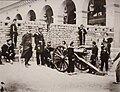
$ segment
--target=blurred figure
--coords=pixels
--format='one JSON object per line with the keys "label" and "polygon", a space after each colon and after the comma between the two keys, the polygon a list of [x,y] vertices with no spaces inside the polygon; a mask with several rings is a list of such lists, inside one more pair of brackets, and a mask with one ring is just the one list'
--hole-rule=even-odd
{"label": "blurred figure", "polygon": [[62,41],[62,46],[65,47],[66,50],[68,47],[66,41]]}
{"label": "blurred figure", "polygon": [[69,63],[68,64],[68,68],[67,72],[70,74],[73,74],[74,72],[75,71],[73,58],[74,58],[74,42],[71,42],[70,45],[70,47],[68,47],[68,57]]}
{"label": "blurred figure", "polygon": [[8,63],[9,61],[12,65],[13,63],[14,57],[15,57],[14,44],[12,43],[12,39],[8,39],[7,42],[8,43],[6,43],[1,47],[2,51],[2,56],[6,57]]}
{"label": "blurred figure", "polygon": [[[93,41],[92,44],[92,51],[91,60],[91,64],[96,67],[96,62],[98,58],[98,48],[95,41]],[[88,73],[92,73],[91,68]]]}
{"label": "blurred figure", "polygon": [[107,47],[105,46],[101,46],[100,61],[101,59],[101,66],[100,70],[103,71],[104,63],[105,65],[105,69],[107,75],[108,69],[108,64],[109,54],[107,50]]}
{"label": "blurred figure", "polygon": [[23,46],[23,51],[21,57],[21,58],[25,58],[25,66],[27,67],[31,64],[28,63],[30,59],[32,56],[32,37],[31,30],[30,30],[25,34],[23,35],[21,45],[20,43],[21,46],[19,47]]}
{"label": "blurred figure", "polygon": [[107,48],[109,55],[110,58],[111,50],[111,43],[113,42],[113,38],[107,38]]}
{"label": "blurred figure", "polygon": [[10,27],[10,36],[16,48],[17,42],[17,37],[18,35],[16,23],[18,21],[15,19],[14,18],[13,22]]}
{"label": "blurred figure", "polygon": [[0,92],[8,92],[6,86],[4,82],[1,82],[0,87]]}
{"label": "blurred figure", "polygon": [[80,45],[85,45],[85,37],[86,39],[85,35],[87,34],[87,32],[84,28],[84,25],[82,23],[80,27],[78,27],[78,31],[79,37]]}
{"label": "blurred figure", "polygon": [[51,52],[55,50],[53,49],[55,48],[51,47],[51,42],[48,42],[46,47],[44,51],[44,58],[45,62],[49,68],[50,67],[53,68],[53,65],[51,61],[52,60],[51,57]]}
{"label": "blurred figure", "polygon": [[[119,61],[116,68],[116,84],[120,84],[120,61]],[[113,61],[113,64],[120,56],[120,51]]]}
{"label": "blurred figure", "polygon": [[96,62],[98,58],[98,48],[95,41],[93,41],[92,44],[92,52],[91,59],[92,63],[91,61],[92,65],[96,66]]}
{"label": "blurred figure", "polygon": [[2,51],[0,51],[0,65],[3,65],[1,58],[2,58]]}
{"label": "blurred figure", "polygon": [[41,58],[41,65],[45,65],[44,57],[43,52],[45,47],[45,43],[43,34],[42,33],[43,29],[42,28],[38,28],[38,30],[36,30],[36,33],[34,35],[35,47],[36,53],[37,65],[40,65],[40,56]]}

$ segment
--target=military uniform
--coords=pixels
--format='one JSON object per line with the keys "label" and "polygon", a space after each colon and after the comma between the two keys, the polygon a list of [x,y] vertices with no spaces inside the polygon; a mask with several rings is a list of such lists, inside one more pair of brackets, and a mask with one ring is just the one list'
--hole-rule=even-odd
{"label": "military uniform", "polygon": [[44,51],[45,43],[43,35],[41,32],[36,32],[34,35],[35,47],[36,53],[37,65],[39,65],[40,63],[40,57],[41,55],[41,65],[44,65],[45,64],[43,52]]}

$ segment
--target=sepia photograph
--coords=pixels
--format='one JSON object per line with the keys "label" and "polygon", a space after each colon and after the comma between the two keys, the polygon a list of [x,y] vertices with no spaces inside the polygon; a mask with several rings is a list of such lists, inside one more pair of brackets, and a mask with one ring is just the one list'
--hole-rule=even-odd
{"label": "sepia photograph", "polygon": [[0,0],[0,92],[120,92],[120,0]]}

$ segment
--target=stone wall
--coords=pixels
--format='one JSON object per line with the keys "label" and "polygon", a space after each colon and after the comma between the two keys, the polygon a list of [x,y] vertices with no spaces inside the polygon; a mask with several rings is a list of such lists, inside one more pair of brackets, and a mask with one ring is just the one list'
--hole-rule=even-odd
{"label": "stone wall", "polygon": [[[75,45],[75,48],[78,48],[79,43],[78,34],[78,27],[75,25],[61,25],[51,24],[50,27],[49,31],[47,31],[47,27],[46,24],[42,24],[38,22],[39,23],[31,22],[26,22],[22,23],[18,23],[19,27],[18,25],[18,34],[19,34],[18,38],[18,42],[17,46],[18,48],[21,42],[22,38],[22,36],[29,30],[33,31],[32,32],[33,35],[38,27],[42,27],[43,28],[43,32],[42,32],[44,36],[45,42],[51,41],[52,42],[52,46],[55,48],[56,46],[61,45],[62,41],[66,41],[68,45],[69,45],[71,41],[74,41]],[[87,30],[86,41],[86,45],[89,46],[92,44],[92,41],[96,41],[99,48],[99,53],[101,49],[100,46],[101,48],[101,43],[104,37],[105,38],[110,37],[114,38],[114,30],[111,28],[96,26],[97,27],[93,26],[88,26],[84,28]],[[9,33],[10,28],[9,28],[11,23],[8,23],[8,25],[4,25],[7,24],[3,22],[1,23],[0,21],[0,47],[4,44],[9,37],[8,35]],[[112,49],[112,53],[113,52],[117,53],[119,51],[115,49]],[[34,42],[34,37],[33,39],[33,49],[35,45]],[[112,44],[112,48],[114,47],[114,45],[113,47],[114,41]],[[17,48],[16,53],[18,53],[18,49]],[[108,36],[105,35],[107,32]],[[32,56],[35,56],[35,52],[34,55]],[[117,55],[115,54],[116,55],[111,55],[113,56]]]}
{"label": "stone wall", "polygon": [[[68,45],[69,45],[71,41],[74,41],[75,43],[75,47],[78,47],[79,43],[78,34],[78,27],[75,25],[69,25],[71,24],[67,25],[68,24],[61,25],[51,24],[48,32],[47,30],[47,26],[46,24],[42,24],[38,22],[34,23],[36,22],[21,22],[23,23],[18,23],[18,32],[19,36],[18,37],[18,47],[21,42],[22,36],[29,30],[33,31],[32,32],[33,35],[38,27],[42,27],[43,28],[43,32],[42,32],[44,36],[45,42],[51,41],[52,42],[52,46],[55,47],[61,44],[62,41],[66,41]],[[86,45],[91,45],[92,41],[96,41],[98,45],[100,45],[103,38],[110,37],[114,38],[114,30],[112,28],[93,26],[86,26],[85,29],[87,30],[86,41]],[[0,46],[1,45],[7,41],[5,40],[9,38],[8,33],[9,35],[9,30],[10,30],[9,28],[11,23],[10,22],[8,23],[4,22],[0,22],[0,34],[1,42]],[[107,32],[108,36],[105,35]],[[34,41],[33,44],[34,46]],[[5,25],[6,24],[8,25]]]}

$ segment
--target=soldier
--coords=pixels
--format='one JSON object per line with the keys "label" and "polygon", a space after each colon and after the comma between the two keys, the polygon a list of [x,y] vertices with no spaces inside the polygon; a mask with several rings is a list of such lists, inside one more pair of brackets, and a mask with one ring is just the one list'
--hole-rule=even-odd
{"label": "soldier", "polygon": [[22,45],[23,47],[23,51],[21,57],[21,58],[25,58],[25,66],[27,67],[31,65],[28,63],[30,59],[32,56],[32,37],[31,30],[30,30],[25,34],[23,35],[21,44],[19,45],[21,45],[20,48],[21,48]]}
{"label": "soldier", "polygon": [[50,67],[53,68],[53,65],[51,61],[51,52],[55,50],[53,49],[55,48],[51,47],[51,42],[49,42],[48,41],[47,46],[44,51],[44,58],[45,62],[49,68]]}
{"label": "soldier", "polygon": [[16,48],[17,42],[17,37],[18,35],[16,23],[18,21],[15,19],[14,18],[13,22],[10,27],[10,36]]}
{"label": "soldier", "polygon": [[42,30],[42,28],[37,28],[39,29],[35,31],[37,32],[34,34],[35,47],[36,53],[37,65],[39,65],[40,63],[40,57],[41,55],[41,65],[44,65],[45,64],[44,59],[43,51],[44,51],[45,44],[44,37],[42,33],[43,28]]}
{"label": "soldier", "polygon": [[93,41],[92,44],[93,45],[92,49],[92,53],[91,57],[92,63],[91,61],[92,65],[96,66],[96,61],[98,58],[98,48],[95,41]]}
{"label": "soldier", "polygon": [[[92,44],[92,46],[93,44],[92,49],[91,62],[92,65],[96,67],[96,62],[98,58],[98,48],[95,41],[93,41]],[[88,72],[88,73],[92,73],[91,68]]]}
{"label": "soldier", "polygon": [[5,56],[7,58],[7,62],[11,62],[9,63],[13,64],[14,57],[15,57],[14,44],[12,43],[12,39],[8,39],[7,42],[8,43],[6,43],[1,47],[2,51],[2,56]]}
{"label": "soldier", "polygon": [[107,47],[103,45],[101,48],[100,58],[101,62],[101,66],[100,70],[103,71],[104,63],[105,65],[106,75],[108,71],[108,64],[109,54],[107,50]]}
{"label": "soldier", "polygon": [[68,57],[69,63],[67,72],[71,75],[72,74],[77,74],[73,71],[75,71],[73,57],[74,59],[74,47],[73,49],[74,45],[72,44],[74,44],[73,40],[70,44],[70,47],[68,47]]}

